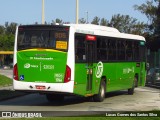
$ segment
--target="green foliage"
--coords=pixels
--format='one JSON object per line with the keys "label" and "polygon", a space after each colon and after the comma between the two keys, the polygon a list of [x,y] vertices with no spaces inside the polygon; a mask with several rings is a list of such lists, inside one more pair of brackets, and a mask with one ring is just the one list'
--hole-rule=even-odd
{"label": "green foliage", "polygon": [[15,34],[16,28],[16,27],[18,24],[13,22],[9,24],[7,21],[5,24],[5,33],[8,34]]}
{"label": "green foliage", "polygon": [[147,25],[143,22],[140,22],[136,19],[131,17],[128,15],[124,15],[116,14],[115,16],[114,14],[109,22],[108,20],[104,18],[100,19],[100,18],[96,16],[91,23],[92,24],[94,24],[104,26],[108,26],[113,27],[119,30],[120,32],[133,34],[142,35],[144,34],[144,28],[145,30]]}
{"label": "green foliage", "polygon": [[138,5],[134,5],[134,9],[139,11],[143,14],[146,15],[146,16],[151,24],[153,24],[154,21],[156,17],[156,14],[157,6],[154,5],[155,2],[152,0],[147,0],[146,3],[141,4],[140,6]]}
{"label": "green foliage", "polygon": [[94,16],[93,22],[92,20],[91,24],[99,25],[100,18],[96,16],[95,18]]}
{"label": "green foliage", "polygon": [[52,24],[58,23],[61,24],[63,23],[63,20],[58,18],[54,19],[56,20],[52,20]]}
{"label": "green foliage", "polygon": [[0,34],[4,34],[5,32],[5,27],[0,25]]}
{"label": "green foliage", "polygon": [[140,5],[136,5],[134,6],[135,10],[137,10],[141,12],[142,14],[146,15],[146,16],[148,19],[148,26],[147,24],[148,29],[145,34],[144,34],[147,41],[147,45],[149,49],[150,47],[151,51],[155,51],[159,49],[160,47],[159,48],[160,40],[160,0],[147,0],[146,3],[144,3]]}
{"label": "green foliage", "polygon": [[0,75],[0,87],[3,86],[8,86],[12,84],[12,80],[9,78],[2,75]]}
{"label": "green foliage", "polygon": [[57,23],[63,23],[63,21],[62,20],[57,18],[55,21]]}
{"label": "green foliage", "polygon": [[[42,118],[30,118],[30,120],[140,120],[138,119],[143,120],[159,120],[159,118],[157,117],[98,117],[92,116],[94,117],[50,117],[46,118],[48,117],[44,118],[46,117]],[[28,120],[28,118],[16,118],[16,120]],[[12,119],[14,120],[14,118]]]}
{"label": "green foliage", "polygon": [[142,22],[137,21],[137,19],[133,18],[128,15],[122,15],[118,14],[113,16],[112,17],[112,18],[109,24],[109,26],[117,28],[120,32],[127,33],[142,35],[145,27],[147,26]]}
{"label": "green foliage", "polygon": [[84,18],[80,18],[82,19],[79,19],[79,24],[86,24],[86,20]]}
{"label": "green foliage", "polygon": [[109,22],[104,18],[102,18],[100,22],[100,25],[104,26],[108,26]]}
{"label": "green foliage", "polygon": [[0,26],[0,50],[3,51],[7,51],[8,50],[13,51],[14,43],[14,41],[15,35],[14,35],[16,30],[16,26],[19,24],[13,22],[11,23],[6,22],[4,26]]}
{"label": "green foliage", "polygon": [[14,35],[12,34],[7,34],[9,35],[5,34],[0,34],[0,49],[1,51],[5,51],[9,50],[13,51],[14,41]]}
{"label": "green foliage", "polygon": [[157,16],[155,22],[155,35],[159,37],[160,39],[160,1],[156,12],[157,14]]}

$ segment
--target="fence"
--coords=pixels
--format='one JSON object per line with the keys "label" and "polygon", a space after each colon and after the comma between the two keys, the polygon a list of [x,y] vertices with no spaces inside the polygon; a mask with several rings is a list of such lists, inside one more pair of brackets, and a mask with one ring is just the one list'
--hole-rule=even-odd
{"label": "fence", "polygon": [[149,67],[151,68],[155,67],[159,67],[160,69],[160,48],[159,50],[154,52],[150,52],[150,50],[148,50],[147,59],[148,64],[149,62]]}

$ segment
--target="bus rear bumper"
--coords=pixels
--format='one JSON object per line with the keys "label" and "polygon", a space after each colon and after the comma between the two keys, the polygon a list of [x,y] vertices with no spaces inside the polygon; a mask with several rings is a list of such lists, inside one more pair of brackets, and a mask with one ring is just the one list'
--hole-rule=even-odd
{"label": "bus rear bumper", "polygon": [[13,88],[14,90],[23,91],[31,91],[35,92],[33,91],[40,92],[56,92],[69,93],[73,93],[74,81],[71,81],[67,83],[40,83],[28,82],[24,82],[13,80]]}

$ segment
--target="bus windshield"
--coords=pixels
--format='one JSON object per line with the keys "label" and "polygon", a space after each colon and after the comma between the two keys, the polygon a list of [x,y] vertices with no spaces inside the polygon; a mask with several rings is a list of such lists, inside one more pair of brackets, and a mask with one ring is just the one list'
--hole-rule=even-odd
{"label": "bus windshield", "polygon": [[54,49],[63,51],[67,51],[68,49],[68,43],[69,33],[68,29],[64,29],[63,27],[59,28],[51,28],[54,26],[50,27],[45,27],[45,29],[42,25],[42,27],[35,27],[37,26],[32,27],[28,26],[26,27],[20,26],[18,30],[17,45],[17,50],[33,49],[35,48],[50,49]]}

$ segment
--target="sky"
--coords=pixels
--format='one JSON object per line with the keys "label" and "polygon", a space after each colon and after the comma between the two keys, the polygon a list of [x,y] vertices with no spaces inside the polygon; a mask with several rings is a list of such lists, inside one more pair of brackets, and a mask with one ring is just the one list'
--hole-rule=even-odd
{"label": "sky", "polygon": [[[133,6],[137,4],[137,5],[141,5],[142,3],[146,3],[146,0],[79,0],[79,18],[87,18],[87,11],[88,13],[88,21],[91,22],[96,15],[100,18],[105,18],[109,21],[113,15],[118,14],[125,15],[129,15],[134,18],[139,19],[137,20],[143,22],[147,22],[146,16],[137,11],[134,10]],[[0,6],[0,25],[4,25],[6,21],[7,22],[15,22],[19,24],[33,24],[36,22],[41,23],[42,4],[42,0],[0,0],[1,1]],[[76,7],[76,0],[45,0],[45,22],[50,23],[57,18],[61,19],[65,22],[68,22],[75,23]]]}

